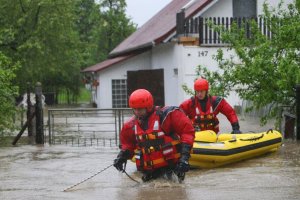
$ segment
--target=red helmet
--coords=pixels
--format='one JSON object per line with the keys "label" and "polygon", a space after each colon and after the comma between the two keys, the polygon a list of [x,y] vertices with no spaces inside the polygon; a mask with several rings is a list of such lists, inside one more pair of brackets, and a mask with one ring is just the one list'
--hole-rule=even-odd
{"label": "red helmet", "polygon": [[202,78],[198,78],[194,83],[194,90],[197,91],[204,90],[208,91],[209,87],[209,84],[207,80]]}
{"label": "red helmet", "polygon": [[143,89],[139,89],[132,92],[132,93],[129,98],[129,107],[132,108],[147,108],[148,111],[152,109],[153,105],[153,99],[152,94],[147,90]]}

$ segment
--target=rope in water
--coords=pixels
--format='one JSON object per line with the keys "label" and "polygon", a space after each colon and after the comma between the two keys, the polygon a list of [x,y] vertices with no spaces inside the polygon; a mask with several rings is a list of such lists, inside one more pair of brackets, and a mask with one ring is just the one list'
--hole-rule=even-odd
{"label": "rope in water", "polygon": [[133,181],[139,184],[140,184],[140,182],[132,178],[125,170],[126,170],[127,162],[127,160],[124,164],[124,169],[121,171],[124,173]]}
{"label": "rope in water", "polygon": [[112,164],[103,169],[91,176],[85,179],[80,182],[69,187],[63,190],[65,192],[83,183],[84,182],[85,182],[90,179],[101,173],[106,170],[112,166],[114,165]]}

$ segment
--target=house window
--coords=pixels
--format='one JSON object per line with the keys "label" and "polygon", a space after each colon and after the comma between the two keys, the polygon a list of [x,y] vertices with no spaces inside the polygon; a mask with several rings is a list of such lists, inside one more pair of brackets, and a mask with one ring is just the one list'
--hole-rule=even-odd
{"label": "house window", "polygon": [[127,98],[128,100],[127,93],[127,83],[126,79],[114,79],[116,80],[112,80],[112,107],[115,108],[126,108],[127,106]]}
{"label": "house window", "polygon": [[255,17],[257,16],[257,0],[233,0],[233,17],[239,18],[244,17],[246,18]]}

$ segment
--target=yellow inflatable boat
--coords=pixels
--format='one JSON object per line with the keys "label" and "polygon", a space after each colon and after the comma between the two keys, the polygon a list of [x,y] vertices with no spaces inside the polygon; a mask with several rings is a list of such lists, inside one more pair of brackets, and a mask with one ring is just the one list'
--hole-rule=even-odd
{"label": "yellow inflatable boat", "polygon": [[196,132],[196,136],[194,142],[190,160],[189,160],[191,167],[198,168],[212,168],[231,163],[265,154],[265,153],[277,151],[281,144],[282,140],[282,135],[278,131],[272,130],[268,130],[270,131],[259,133],[230,134],[222,134],[216,135],[216,133],[212,131],[204,131]]}

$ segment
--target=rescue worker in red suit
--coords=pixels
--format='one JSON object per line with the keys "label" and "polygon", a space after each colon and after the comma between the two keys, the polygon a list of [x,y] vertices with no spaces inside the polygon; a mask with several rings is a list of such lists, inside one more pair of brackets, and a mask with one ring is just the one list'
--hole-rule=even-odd
{"label": "rescue worker in red suit", "polygon": [[180,181],[184,179],[185,172],[189,171],[189,165],[188,161],[190,157],[190,152],[194,141],[195,131],[191,122],[179,108],[173,106],[160,108],[153,105],[153,98],[150,92],[144,89],[137,89],[129,96],[129,105],[133,110],[134,116],[123,125],[120,135],[121,149],[117,157],[114,161],[114,166],[117,170],[122,171],[127,160],[135,156],[137,169],[143,173],[142,181],[147,181],[164,175],[168,178],[172,177],[173,171],[178,177]]}
{"label": "rescue worker in red suit", "polygon": [[198,78],[194,83],[195,96],[189,99],[184,101],[180,106],[180,107],[186,114],[191,120],[194,126],[196,131],[211,130],[215,131],[217,134],[219,131],[219,121],[217,116],[220,112],[225,115],[230,122],[232,127],[232,133],[237,134],[241,133],[239,124],[237,116],[233,108],[228,104],[226,100],[220,97],[216,96],[212,96],[208,94],[209,84],[207,80],[202,78]]}

